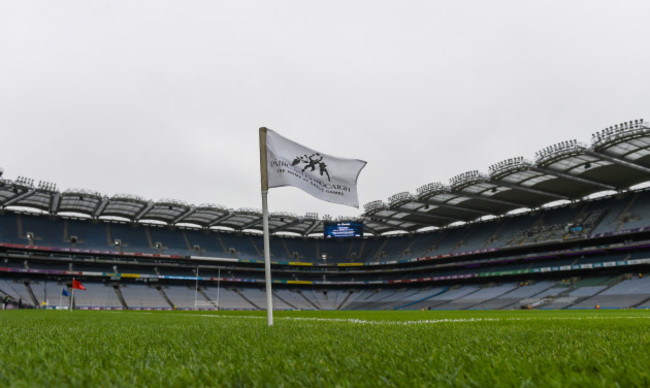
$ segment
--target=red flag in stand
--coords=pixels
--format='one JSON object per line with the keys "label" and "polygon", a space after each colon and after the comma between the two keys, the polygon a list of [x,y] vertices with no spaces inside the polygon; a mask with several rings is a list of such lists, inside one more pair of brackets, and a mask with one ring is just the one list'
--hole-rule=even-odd
{"label": "red flag in stand", "polygon": [[74,289],[86,290],[86,289],[78,280],[74,279],[73,278],[72,287]]}

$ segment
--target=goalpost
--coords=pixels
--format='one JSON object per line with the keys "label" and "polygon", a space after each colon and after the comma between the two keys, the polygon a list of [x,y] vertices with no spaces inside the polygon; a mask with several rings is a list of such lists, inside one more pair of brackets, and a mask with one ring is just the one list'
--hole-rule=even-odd
{"label": "goalpost", "polygon": [[206,308],[220,310],[219,304],[220,288],[220,269],[218,269],[217,286],[217,296],[216,301],[205,301],[199,300],[198,296],[199,290],[198,292],[199,274],[199,267],[197,266],[196,272],[195,295],[194,306],[194,310],[199,310],[199,308]]}

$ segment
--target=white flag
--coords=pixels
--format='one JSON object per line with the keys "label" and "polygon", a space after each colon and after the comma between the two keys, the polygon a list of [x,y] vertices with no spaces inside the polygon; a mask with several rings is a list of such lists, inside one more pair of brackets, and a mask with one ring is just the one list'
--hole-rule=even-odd
{"label": "white flag", "polygon": [[360,172],[367,163],[360,160],[336,157],[308,148],[282,136],[267,128],[266,137],[268,188],[288,186],[296,187],[320,199],[349,206],[358,207],[357,180]]}

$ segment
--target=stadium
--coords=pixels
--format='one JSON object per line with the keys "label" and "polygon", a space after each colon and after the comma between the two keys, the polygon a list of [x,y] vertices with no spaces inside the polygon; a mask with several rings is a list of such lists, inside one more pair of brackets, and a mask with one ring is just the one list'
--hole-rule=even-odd
{"label": "stadium", "polygon": [[49,387],[650,387],[650,149],[648,49],[650,2],[638,0],[617,2],[425,1],[79,1],[54,1],[0,2],[0,349],[0,388]]}
{"label": "stadium", "polygon": [[[361,216],[335,218],[279,212],[269,215],[274,310],[440,310],[599,309],[645,309],[650,307],[650,190],[650,126],[643,120],[636,119],[611,126],[593,134],[589,144],[574,140],[543,147],[532,159],[513,157],[488,167],[486,172],[471,171],[452,177],[447,184],[435,182],[364,205]],[[58,190],[56,184],[19,176],[12,180],[5,177],[0,181],[0,294],[5,309],[26,308],[104,310],[266,310],[261,211],[208,204],[192,205],[180,200],[151,201],[134,195],[120,194],[109,197],[98,192],[76,189]],[[68,296],[74,279],[86,288]]]}

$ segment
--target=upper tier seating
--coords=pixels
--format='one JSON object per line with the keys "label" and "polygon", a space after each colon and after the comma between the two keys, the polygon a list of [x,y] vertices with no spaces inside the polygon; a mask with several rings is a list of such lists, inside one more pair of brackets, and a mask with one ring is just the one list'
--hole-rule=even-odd
{"label": "upper tier seating", "polygon": [[[409,235],[372,237],[360,239],[333,239],[271,236],[271,260],[316,263],[380,262],[459,253],[487,249],[515,247],[554,241],[559,242],[596,233],[606,233],[650,226],[650,190],[577,203],[551,209],[543,209],[532,212]],[[62,218],[5,211],[0,214],[0,242],[52,247],[179,255],[235,258],[249,260],[263,260],[263,239],[261,235],[222,231],[181,228],[170,228],[163,226]]]}

